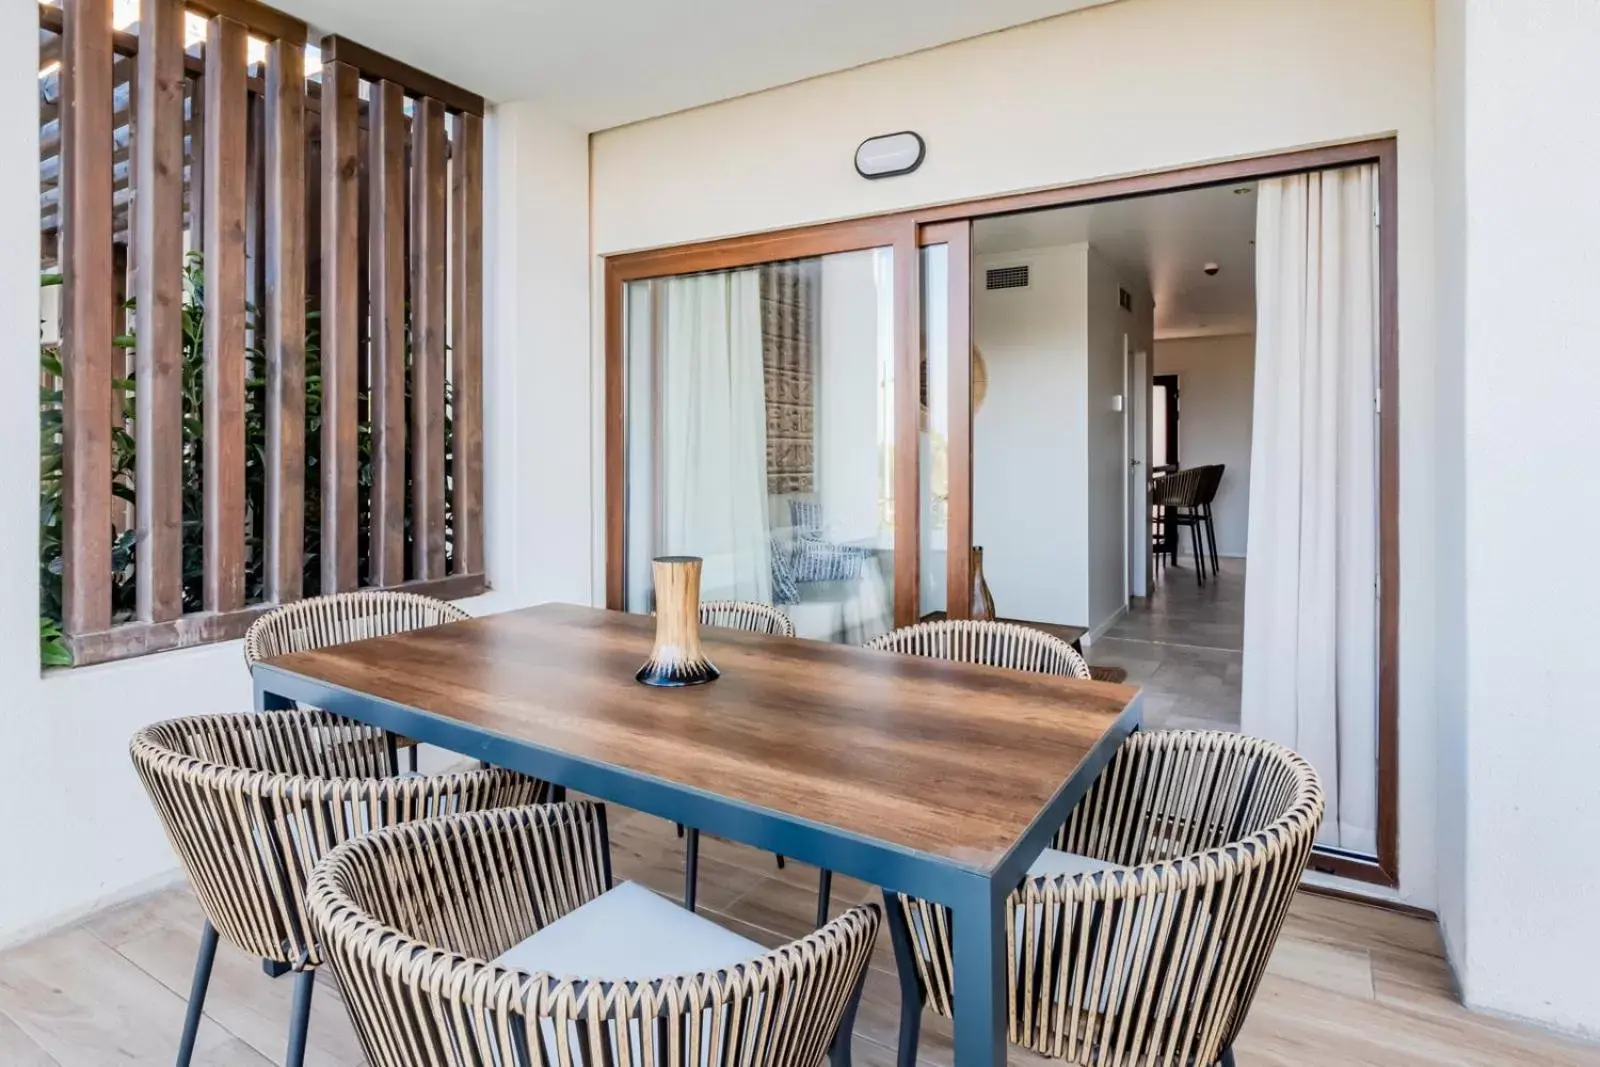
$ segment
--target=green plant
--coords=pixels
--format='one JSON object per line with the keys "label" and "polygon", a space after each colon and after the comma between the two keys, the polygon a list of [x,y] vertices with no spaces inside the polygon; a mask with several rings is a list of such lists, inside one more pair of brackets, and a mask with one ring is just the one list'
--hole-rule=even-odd
{"label": "green plant", "polygon": [[[205,273],[201,254],[189,253],[184,262],[182,314],[182,583],[184,612],[203,608],[204,544],[204,337]],[[41,342],[41,500],[40,523],[41,662],[59,666],[67,649],[61,638],[62,512],[62,368],[59,347]],[[264,599],[266,447],[266,357],[259,343],[247,348],[245,408],[246,600],[253,603]],[[307,313],[305,347],[305,424],[303,594],[316,595],[320,590],[322,384],[318,311],[313,307]],[[135,499],[136,442],[130,430],[136,417],[136,379],[132,376],[114,380],[123,415],[112,431],[112,493],[131,507]],[[358,393],[357,473],[359,582],[367,583],[373,448],[366,389]],[[123,530],[112,529],[112,623],[130,620],[136,608],[136,531],[130,522]],[[453,400],[448,382],[445,391],[444,447],[447,472],[453,469]],[[447,556],[452,554],[453,512],[447,493],[445,516]],[[405,530],[409,539],[411,520],[408,439]],[[136,337],[129,333],[115,338],[118,349],[132,349]],[[45,274],[41,286],[60,286],[61,275]],[[247,318],[259,324],[258,308],[247,303]],[[47,649],[46,626],[54,630],[53,644]],[[406,349],[409,366],[410,332],[407,314]],[[409,423],[409,375],[406,402]],[[124,309],[137,310],[131,299]]]}

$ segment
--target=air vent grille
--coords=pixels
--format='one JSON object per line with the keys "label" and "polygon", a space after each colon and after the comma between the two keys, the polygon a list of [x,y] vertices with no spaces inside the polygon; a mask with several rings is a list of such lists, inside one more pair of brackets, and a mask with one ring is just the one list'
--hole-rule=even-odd
{"label": "air vent grille", "polygon": [[1022,288],[1029,286],[1029,265],[989,268],[986,272],[986,290]]}

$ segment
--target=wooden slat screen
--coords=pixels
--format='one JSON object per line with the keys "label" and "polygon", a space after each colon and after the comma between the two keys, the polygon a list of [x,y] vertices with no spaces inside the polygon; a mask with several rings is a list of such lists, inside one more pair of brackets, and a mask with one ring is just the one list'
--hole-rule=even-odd
{"label": "wooden slat screen", "polygon": [[[136,24],[114,28],[111,0],[62,0],[41,4],[41,243],[47,311],[59,293],[59,343],[46,333],[42,349],[46,502],[43,532],[41,650],[49,663],[44,624],[58,622],[77,665],[237,637],[263,609],[306,595],[365,586],[400,587],[451,597],[483,591],[482,368],[482,99],[339,37],[320,41],[323,69],[307,78],[305,25],[252,0],[140,0]],[[205,39],[186,41],[185,16],[205,18]]]}

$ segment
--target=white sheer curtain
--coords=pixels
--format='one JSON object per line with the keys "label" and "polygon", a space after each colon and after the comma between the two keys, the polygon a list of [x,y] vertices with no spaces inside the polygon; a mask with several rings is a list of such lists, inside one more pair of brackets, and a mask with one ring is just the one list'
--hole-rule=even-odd
{"label": "white sheer curtain", "polygon": [[1376,852],[1377,564],[1377,461],[1375,404],[1378,332],[1377,168],[1362,166],[1261,181],[1259,190],[1256,246],[1257,328],[1241,723],[1244,732],[1283,742],[1301,753],[1316,767],[1330,800],[1319,842],[1359,853]]}
{"label": "white sheer curtain", "polygon": [[768,519],[764,380],[759,275],[754,269],[671,278],[660,283],[659,442],[658,553],[703,556],[702,598],[772,602],[771,555]]}

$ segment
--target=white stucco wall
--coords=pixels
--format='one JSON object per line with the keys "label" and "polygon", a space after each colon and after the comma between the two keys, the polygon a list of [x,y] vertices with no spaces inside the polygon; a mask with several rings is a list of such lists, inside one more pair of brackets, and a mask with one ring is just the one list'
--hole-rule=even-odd
{"label": "white stucco wall", "polygon": [[[1071,625],[1088,625],[1089,615],[1085,397],[1087,385],[1087,247],[1086,243],[980,257],[974,263],[973,338],[985,361],[987,386],[982,405],[973,415],[973,543],[984,547],[984,570],[998,613],[1007,618]],[[1029,287],[988,291],[981,284],[988,268],[1027,264]]]}
{"label": "white stucco wall", "polygon": [[[0,874],[0,944],[7,944],[176,877],[175,861],[129,763],[126,744],[139,726],[171,716],[249,709],[252,696],[239,642],[42,675],[37,663],[37,371],[31,355],[38,343],[38,188],[33,167],[0,168],[0,246],[12,252],[0,258],[0,346],[13,355],[0,366],[0,497],[11,505],[0,510],[0,768],[0,854],[9,858]],[[486,461],[487,564],[495,592],[465,605],[479,611],[548,599],[589,600],[593,482],[589,470],[587,138],[524,107],[510,107],[488,122],[488,317]],[[0,149],[9,160],[37,159],[37,14],[33,3],[0,4]]]}
{"label": "white stucco wall", "polygon": [[1458,666],[1462,682],[1441,714],[1452,721],[1441,754],[1447,802],[1462,806],[1445,821],[1452,838],[1441,852],[1441,879],[1454,883],[1444,913],[1467,1003],[1600,1036],[1600,1004],[1594,964],[1600,948],[1600,858],[1595,827],[1600,821],[1600,719],[1588,666],[1593,658],[1593,605],[1600,600],[1600,578],[1591,566],[1569,566],[1573,533],[1600,522],[1600,499],[1574,488],[1591,453],[1600,367],[1593,348],[1600,333],[1600,205],[1588,180],[1600,162],[1600,126],[1586,119],[1600,95],[1600,6],[1589,0],[1551,0],[1535,5],[1507,5],[1496,0],[1456,0],[1446,5],[1441,70],[1465,82],[1459,111],[1451,112],[1447,176],[1440,227],[1458,233],[1447,249],[1460,259],[1442,290],[1463,326],[1444,330],[1446,360],[1460,371],[1462,560],[1463,641],[1443,662]]}
{"label": "white stucco wall", "polygon": [[[598,134],[592,138],[593,249],[603,254],[758,231],[1394,132],[1398,136],[1401,456],[1401,898],[1424,907],[1434,905],[1434,457],[1433,26],[1430,0],[1207,0],[1124,0],[1106,6]],[[910,128],[927,138],[928,160],[912,176],[875,182],[861,180],[850,165],[854,147],[865,136]],[[600,315],[595,314],[593,369],[599,373]]]}

